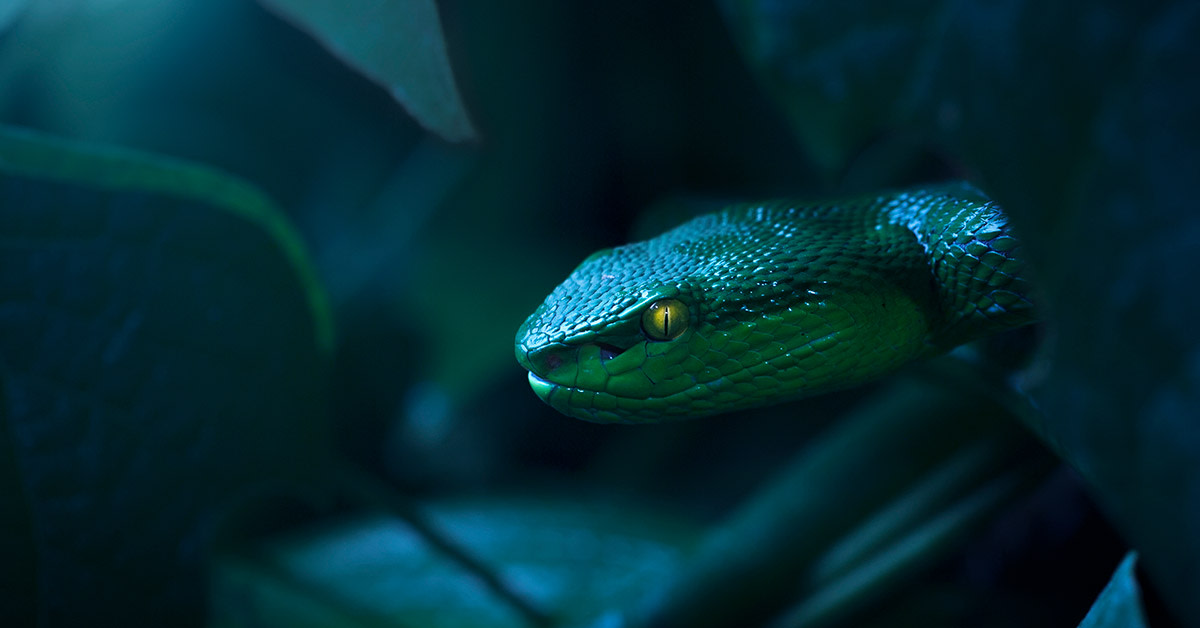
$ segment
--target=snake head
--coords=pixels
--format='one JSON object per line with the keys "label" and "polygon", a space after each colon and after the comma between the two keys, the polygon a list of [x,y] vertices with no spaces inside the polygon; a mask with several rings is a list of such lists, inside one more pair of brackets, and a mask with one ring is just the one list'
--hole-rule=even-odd
{"label": "snake head", "polygon": [[[890,279],[873,280],[870,244],[849,265],[845,258],[848,247],[835,236],[822,235],[820,222],[799,233],[794,214],[773,219],[766,208],[748,205],[701,217],[653,239],[598,252],[585,260],[546,299],[516,332],[516,358],[528,370],[531,387],[542,400],[564,414],[589,421],[634,423],[698,417],[809,395],[856,384],[920,351],[924,324],[911,296]],[[863,325],[879,307],[891,308],[886,326]],[[896,264],[890,242],[876,257],[880,267]],[[828,239],[829,246],[811,246],[814,237]],[[919,252],[913,236],[903,233]]]}
{"label": "snake head", "polygon": [[917,358],[930,356],[987,334],[1031,323],[1035,319],[1018,246],[1000,209],[969,185],[956,183],[818,204],[776,203],[737,205],[700,217],[652,239],[601,251],[586,259],[519,328],[515,351],[537,396],[566,415],[599,422],[647,422],[703,416],[848,388],[886,374]]}
{"label": "snake head", "polygon": [[529,372],[529,383],[539,398],[564,414],[595,422],[636,422],[640,420],[660,420],[670,415],[671,404],[665,402],[696,383],[684,370],[692,365],[687,358],[699,313],[693,292],[677,273],[669,280],[636,270],[645,269],[646,242],[597,252],[582,263],[518,329],[516,341],[516,358]]}

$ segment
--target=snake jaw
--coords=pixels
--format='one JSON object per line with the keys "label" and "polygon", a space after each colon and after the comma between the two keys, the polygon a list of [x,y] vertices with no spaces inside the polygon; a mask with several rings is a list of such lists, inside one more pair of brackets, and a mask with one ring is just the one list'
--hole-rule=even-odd
{"label": "snake jaw", "polygon": [[551,395],[558,385],[548,381],[542,378],[532,371],[528,371],[528,379],[529,383],[536,396],[544,402],[549,404]]}

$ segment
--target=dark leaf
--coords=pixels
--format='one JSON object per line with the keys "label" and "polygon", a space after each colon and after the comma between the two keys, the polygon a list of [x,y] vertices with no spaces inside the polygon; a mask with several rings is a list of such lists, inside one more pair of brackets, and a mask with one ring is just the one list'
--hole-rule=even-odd
{"label": "dark leaf", "polygon": [[1044,365],[1029,386],[1045,416],[1033,426],[1087,478],[1096,499],[1139,552],[1146,568],[1172,610],[1188,623],[1200,623],[1200,534],[1200,431],[1195,420],[1200,397],[1200,297],[1196,265],[1189,261],[1200,244],[1200,224],[1191,183],[1200,168],[1200,85],[1194,75],[1200,63],[1200,5],[1184,2],[960,3],[934,0],[898,5],[863,0],[831,10],[819,2],[728,1],[723,4],[751,62],[778,96],[811,153],[830,171],[840,170],[870,140],[891,134],[914,135],[969,173],[1008,208],[1021,230],[1040,279],[1049,333]]}
{"label": "dark leaf", "polygon": [[650,596],[636,625],[708,627],[761,623],[797,598],[803,600],[779,616],[771,626],[822,626],[844,620],[915,576],[929,564],[961,544],[971,531],[980,529],[999,510],[1043,478],[1052,458],[1001,408],[942,385],[901,381],[839,422],[797,456],[766,488],[753,496],[709,535],[694,561],[658,594]]}
{"label": "dark leaf", "polygon": [[149,156],[68,143],[11,129],[0,129],[0,373],[3,378],[5,432],[24,501],[35,530],[37,613],[47,625],[195,625],[202,617],[201,565],[211,536],[225,512],[239,503],[299,486],[319,476],[325,459],[326,366],[332,343],[329,315],[299,240],[265,197],[244,183],[207,169]]}

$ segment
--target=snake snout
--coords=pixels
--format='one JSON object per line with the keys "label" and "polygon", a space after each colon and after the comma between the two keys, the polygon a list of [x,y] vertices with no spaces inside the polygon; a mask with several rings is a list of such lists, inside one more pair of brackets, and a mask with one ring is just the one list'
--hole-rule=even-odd
{"label": "snake snout", "polygon": [[547,376],[565,366],[578,361],[578,348],[568,345],[559,343],[555,343],[530,349],[525,349],[523,353],[518,353],[518,361],[529,371],[543,377]]}
{"label": "snake snout", "polygon": [[559,343],[541,346],[518,355],[518,359],[526,369],[541,377],[556,379],[555,374],[565,375],[580,366],[581,362],[593,361],[598,357],[601,364],[606,363],[623,354],[628,349],[606,343],[595,342],[578,345],[571,345]]}

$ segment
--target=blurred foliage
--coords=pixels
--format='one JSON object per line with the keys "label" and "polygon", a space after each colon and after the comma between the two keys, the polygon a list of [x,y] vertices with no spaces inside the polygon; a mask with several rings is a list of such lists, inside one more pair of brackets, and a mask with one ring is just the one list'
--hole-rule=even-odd
{"label": "blurred foliage", "polygon": [[[216,626],[285,625],[385,626],[389,625],[515,627],[528,625],[524,616],[495,596],[473,574],[436,553],[421,536],[387,516],[332,522],[292,533],[256,548],[253,554],[225,558],[216,572]],[[431,520],[492,567],[516,592],[543,608],[563,609],[553,620],[576,624],[637,601],[642,592],[679,570],[693,530],[625,508],[599,504],[536,503],[518,496],[465,503],[438,503],[430,509]]]}
{"label": "blurred foliage", "polygon": [[1131,552],[1120,565],[1097,601],[1081,624],[1079,628],[1096,628],[1113,627],[1142,628],[1147,625],[1141,606],[1140,593],[1135,572],[1137,554]]}
{"label": "blurred foliage", "polygon": [[210,170],[118,150],[79,146],[27,133],[0,128],[0,197],[4,198],[0,322],[3,351],[4,423],[12,457],[20,505],[8,515],[33,527],[15,543],[24,559],[8,566],[36,576],[36,595],[5,597],[5,609],[23,608],[14,615],[56,625],[82,624],[95,617],[134,623],[151,617],[168,624],[190,616],[203,599],[199,571],[220,519],[235,505],[312,482],[328,471],[328,359],[333,347],[329,311],[295,233],[260,192]]}
{"label": "blurred foliage", "polygon": [[1200,6],[1185,2],[1015,3],[984,9],[963,3],[931,1],[902,6],[860,2],[862,11],[829,12],[817,2],[760,3],[728,1],[725,5],[751,60],[781,97],[802,137],[821,163],[836,166],[869,136],[887,131],[918,136],[939,152],[951,155],[1006,207],[1032,247],[1052,336],[1043,355],[1044,371],[1028,386],[1043,412],[1033,426],[1083,474],[1098,500],[1142,552],[1146,566],[1180,617],[1200,624],[1200,570],[1200,466],[1200,436],[1195,421],[1200,334],[1190,320],[1200,308],[1200,295],[1193,290],[1195,270],[1177,262],[1179,254],[1200,247],[1200,218],[1191,207],[1188,174],[1200,169],[1200,87],[1192,71],[1200,61]]}
{"label": "blurred foliage", "polygon": [[12,0],[0,5],[0,33],[23,11],[28,0]]}
{"label": "blurred foliage", "polygon": [[[4,605],[19,624],[202,623],[208,598],[214,625],[380,625],[458,620],[459,625],[747,625],[1070,625],[1080,620],[1130,546],[1148,578],[1123,562],[1099,605],[1136,603],[1139,584],[1153,625],[1199,624],[1200,433],[1195,424],[1200,359],[1196,270],[1186,261],[1200,244],[1200,218],[1189,202],[1200,136],[1200,4],[1181,2],[1032,3],[766,1],[555,3],[443,0],[432,15],[429,2],[353,3],[331,14],[323,2],[267,2],[308,34],[250,0],[29,0],[0,6],[0,319],[0,473]],[[713,200],[815,195],[901,185],[951,176],[971,178],[1006,206],[1027,240],[1044,294],[1046,329],[977,347],[886,385],[706,421],[630,429],[575,423],[538,403],[512,359],[513,334],[522,319],[588,252],[652,233]],[[1018,417],[1072,467],[1054,471],[1013,418]],[[390,498],[362,490],[348,463],[387,480]],[[426,107],[445,98],[452,67],[467,106]],[[453,145],[421,127],[454,137],[477,124],[479,144]],[[453,614],[429,613],[436,599],[455,599]],[[1031,363],[1018,348],[1042,340]],[[617,592],[613,572],[630,574]]]}
{"label": "blurred foliage", "polygon": [[474,139],[475,134],[453,79],[434,0],[397,0],[388,4],[362,1],[306,0],[263,0],[265,4],[309,31],[328,48],[360,72],[383,85],[425,127],[451,141]]}

